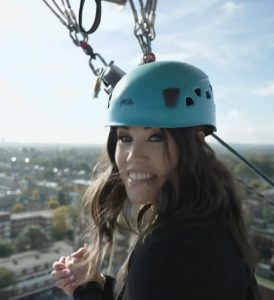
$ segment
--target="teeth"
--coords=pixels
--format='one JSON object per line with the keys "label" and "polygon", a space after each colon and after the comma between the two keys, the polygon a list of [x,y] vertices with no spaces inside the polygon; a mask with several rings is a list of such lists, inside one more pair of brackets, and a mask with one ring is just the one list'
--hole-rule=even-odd
{"label": "teeth", "polygon": [[139,180],[143,180],[148,179],[153,177],[153,175],[149,173],[129,172],[128,177],[132,180],[136,181]]}

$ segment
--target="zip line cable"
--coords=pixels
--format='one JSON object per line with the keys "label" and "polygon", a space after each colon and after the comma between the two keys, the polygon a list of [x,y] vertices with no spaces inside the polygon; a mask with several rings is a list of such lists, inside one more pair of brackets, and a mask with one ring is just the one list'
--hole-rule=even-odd
{"label": "zip line cable", "polygon": [[245,158],[230,146],[215,134],[213,132],[211,135],[220,143],[231,152],[239,159],[246,164],[249,168],[263,179],[269,183],[273,188],[274,186],[274,182],[260,170],[253,164]]}

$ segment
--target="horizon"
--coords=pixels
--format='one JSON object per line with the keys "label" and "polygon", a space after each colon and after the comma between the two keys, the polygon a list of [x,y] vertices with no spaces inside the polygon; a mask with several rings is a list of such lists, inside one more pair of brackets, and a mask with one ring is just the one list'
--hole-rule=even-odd
{"label": "horizon", "polygon": [[[214,93],[218,134],[229,144],[255,144],[270,145],[274,144],[274,33],[274,1],[239,0],[235,1],[217,0],[173,0],[172,5],[166,1],[159,0],[157,5],[155,30],[156,37],[152,44],[152,51],[156,54],[156,61],[173,60],[189,63],[197,66],[207,73],[212,84]],[[2,0],[0,6],[1,41],[0,76],[1,107],[0,112],[0,141],[22,143],[98,144],[103,146],[107,137],[107,130],[105,124],[108,96],[102,88],[98,98],[92,99],[93,88],[96,80],[88,64],[89,57],[80,49],[73,44],[68,31],[50,11],[42,1]],[[114,60],[115,64],[127,73],[138,65],[142,56],[142,52],[133,32],[134,28],[134,19],[128,2],[122,10],[113,3],[102,1],[102,18],[98,30],[89,37],[89,43],[96,53],[100,53],[107,62]],[[90,25],[89,18],[95,7],[89,4],[86,9],[86,28]],[[69,0],[77,16],[79,5],[79,0]],[[93,65],[100,66],[100,62],[96,60]],[[139,5],[135,6],[139,15]]]}

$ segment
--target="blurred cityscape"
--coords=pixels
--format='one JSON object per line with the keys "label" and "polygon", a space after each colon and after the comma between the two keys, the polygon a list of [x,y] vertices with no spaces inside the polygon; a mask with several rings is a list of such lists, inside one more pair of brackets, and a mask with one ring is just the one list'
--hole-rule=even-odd
{"label": "blurred cityscape", "polygon": [[[100,146],[50,145],[28,145],[0,143],[0,299],[21,299],[25,300],[34,299],[70,299],[59,290],[55,288],[50,276],[52,264],[62,256],[68,255],[83,244],[84,239],[82,236],[84,225],[80,217],[80,207],[82,197],[86,189],[92,182],[92,170],[103,150]],[[258,262],[256,273],[263,300],[274,299],[274,189],[255,175],[241,162],[216,146],[216,151],[238,178],[244,200],[244,209],[251,239],[258,255]],[[270,178],[274,179],[274,146],[255,146],[249,145],[238,149],[243,155],[249,159]],[[125,256],[130,237],[120,232],[116,236],[116,245],[109,261],[105,266],[106,272],[114,275]]]}

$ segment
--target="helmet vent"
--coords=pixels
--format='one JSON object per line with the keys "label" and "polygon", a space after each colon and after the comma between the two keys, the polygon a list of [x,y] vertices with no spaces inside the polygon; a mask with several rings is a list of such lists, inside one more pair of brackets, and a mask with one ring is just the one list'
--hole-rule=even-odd
{"label": "helmet vent", "polygon": [[164,89],[163,92],[165,103],[165,105],[169,107],[173,107],[176,106],[179,97],[180,91],[180,89],[178,88],[167,88],[169,89]]}
{"label": "helmet vent", "polygon": [[199,88],[195,88],[194,91],[196,95],[200,97],[201,95],[201,89]]}
{"label": "helmet vent", "polygon": [[208,91],[206,91],[206,98],[209,99],[211,98],[211,93]]}
{"label": "helmet vent", "polygon": [[191,97],[186,97],[186,105],[189,106],[194,104],[194,102]]}

